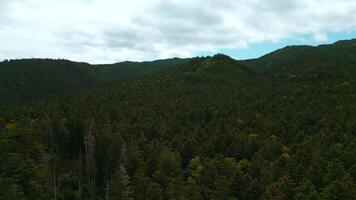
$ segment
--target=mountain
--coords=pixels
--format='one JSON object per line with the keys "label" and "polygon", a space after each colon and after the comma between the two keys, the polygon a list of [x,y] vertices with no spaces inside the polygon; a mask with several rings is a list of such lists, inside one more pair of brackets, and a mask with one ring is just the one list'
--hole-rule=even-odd
{"label": "mountain", "polygon": [[[261,58],[249,60],[245,61],[245,64],[251,66],[260,71],[263,71],[269,73],[273,73],[276,71],[281,71],[288,68],[289,71],[304,71],[309,73],[309,70],[316,70],[318,71],[326,69],[329,65],[336,63],[342,67],[348,72],[344,72],[346,76],[350,70],[354,71],[354,67],[349,66],[347,65],[352,65],[355,61],[356,39],[351,40],[339,41],[333,44],[316,46],[288,46],[263,56]],[[337,70],[342,71],[339,67]],[[305,69],[307,66],[309,69]]]}
{"label": "mountain", "polygon": [[100,68],[103,70],[105,81],[114,81],[118,79],[125,79],[156,72],[166,69],[172,68],[172,67],[186,63],[189,59],[171,58],[173,59],[155,60],[157,61],[147,62],[131,62],[129,61],[106,65],[95,65],[95,67]]}
{"label": "mountain", "polygon": [[27,101],[35,97],[42,97],[51,94],[57,94],[97,85],[100,81],[98,78],[97,71],[87,63],[80,63],[63,60],[35,59],[27,59],[23,60],[17,60],[5,61],[0,63],[0,102],[14,101],[23,100]]}
{"label": "mountain", "polygon": [[87,63],[82,63],[65,60],[37,59],[31,59],[13,60],[0,62],[0,102],[6,103],[11,102],[20,102],[29,101],[41,97],[53,95],[64,94],[68,92],[78,91],[83,89],[101,86],[103,84],[134,77],[155,72],[174,67],[174,66],[185,63],[188,59],[173,58],[173,59],[160,60],[149,62],[125,62],[108,65],[91,65]]}
{"label": "mountain", "polygon": [[0,199],[188,199],[353,199],[356,195],[356,156],[356,84],[354,40],[316,47],[302,46],[287,47],[257,59],[238,61],[221,54],[210,57],[196,57],[169,69],[118,81],[58,97],[42,98],[27,104],[7,105],[0,107]]}

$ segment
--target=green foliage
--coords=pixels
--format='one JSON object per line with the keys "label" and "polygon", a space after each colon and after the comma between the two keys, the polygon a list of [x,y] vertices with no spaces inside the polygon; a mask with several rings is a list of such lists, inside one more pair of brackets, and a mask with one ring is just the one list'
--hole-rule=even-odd
{"label": "green foliage", "polygon": [[101,86],[106,83],[131,78],[164,70],[186,63],[190,59],[184,59],[174,58],[172,59],[160,60],[149,62],[123,62],[114,64],[102,65],[92,65],[85,63],[81,63],[64,60],[38,59],[31,59],[13,60],[0,62],[0,103],[22,103],[30,101],[34,99],[46,97],[53,95],[65,95],[69,93],[77,92],[81,90]]}
{"label": "green foliage", "polygon": [[[256,60],[236,61],[224,55],[191,59],[175,68],[110,84],[100,87],[66,95],[62,97],[43,98],[27,104],[3,105],[0,114],[0,199],[88,199],[94,195],[98,199],[272,199],[310,200],[333,199],[355,199],[356,159],[355,155],[356,139],[356,99],[355,40],[317,47],[288,47]],[[43,81],[37,77],[36,82]],[[11,61],[21,63],[27,61]],[[151,63],[154,69],[156,64]]]}

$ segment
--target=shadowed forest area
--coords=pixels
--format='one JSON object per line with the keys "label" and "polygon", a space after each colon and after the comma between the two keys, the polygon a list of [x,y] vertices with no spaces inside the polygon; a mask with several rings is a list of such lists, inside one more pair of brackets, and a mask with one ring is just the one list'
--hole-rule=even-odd
{"label": "shadowed forest area", "polygon": [[256,59],[239,61],[222,54],[209,57],[198,57],[187,59],[176,58],[142,63],[126,62],[109,65],[93,65],[62,60],[34,59],[2,61],[0,67],[0,200],[48,200],[87,200],[146,199],[153,200],[180,199],[248,200],[263,199],[298,200],[351,200],[356,198],[356,39],[322,46],[289,46]]}

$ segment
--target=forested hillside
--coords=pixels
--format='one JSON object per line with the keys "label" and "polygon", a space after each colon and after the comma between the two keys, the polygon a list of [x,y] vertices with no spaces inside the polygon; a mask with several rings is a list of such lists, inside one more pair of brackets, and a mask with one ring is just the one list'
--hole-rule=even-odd
{"label": "forested hillside", "polygon": [[114,81],[120,79],[126,79],[136,77],[142,75],[149,74],[154,72],[158,72],[162,70],[171,68],[186,63],[189,59],[172,58],[172,59],[159,60],[148,62],[131,62],[129,61],[106,65],[95,65],[95,67],[99,68],[103,71],[104,75],[103,79],[107,82]]}
{"label": "forested hillside", "polygon": [[23,60],[13,60],[0,62],[0,102],[4,102],[8,103],[15,102],[21,102],[28,101],[34,98],[47,96],[53,94],[62,94],[69,91],[81,89],[94,86],[100,83],[97,72],[97,70],[93,69],[88,63],[78,63],[65,60],[35,59],[25,59]]}
{"label": "forested hillside", "polygon": [[214,199],[218,200],[235,199],[288,199],[293,200],[356,199],[356,48],[355,41],[343,41],[331,45],[312,47],[293,46],[282,49],[255,60],[237,61],[224,55],[208,57],[193,58],[171,69],[116,82],[100,87],[52,99],[43,98],[26,105],[1,106],[0,114],[0,199],[74,199],[153,199]]}
{"label": "forested hillside", "polygon": [[149,62],[123,62],[114,64],[100,65],[91,65],[87,63],[81,63],[64,60],[42,59],[33,59],[7,60],[0,63],[0,103],[12,104],[28,102],[34,99],[57,95],[65,95],[66,93],[75,92],[85,89],[102,86],[107,83],[122,80],[156,72],[174,67],[178,65],[186,63],[189,59],[184,59],[174,58],[172,59],[160,60]]}

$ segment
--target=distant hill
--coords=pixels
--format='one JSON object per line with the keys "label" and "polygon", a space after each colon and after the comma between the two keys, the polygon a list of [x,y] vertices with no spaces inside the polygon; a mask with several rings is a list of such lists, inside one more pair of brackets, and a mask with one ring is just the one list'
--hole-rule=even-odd
{"label": "distant hill", "polygon": [[[13,60],[0,62],[0,102],[22,102],[30,100],[34,98],[66,93],[94,87],[98,87],[104,84],[150,74],[176,67],[186,69],[185,75],[193,77],[202,77],[202,75],[215,79],[220,76],[224,81],[231,80],[236,83],[246,78],[248,74],[255,74],[259,73],[272,74],[281,77],[292,77],[299,73],[299,77],[307,78],[311,74],[317,74],[324,77],[334,73],[344,76],[348,76],[356,71],[353,64],[356,59],[356,39],[352,40],[340,41],[330,45],[310,46],[289,46],[270,53],[257,59],[241,61],[237,61],[225,55],[219,54],[212,57],[185,59],[176,58],[152,61],[150,62],[132,62],[128,61],[113,64],[97,65],[91,65],[87,63],[74,62],[66,60],[40,59],[29,59]],[[341,64],[337,70],[335,68],[331,69],[329,64],[336,62]]]}
{"label": "distant hill", "polygon": [[79,63],[66,60],[34,59],[24,59],[22,60],[17,60],[5,61],[0,63],[0,102],[9,101],[26,101],[36,97],[42,97],[51,94],[58,94],[74,90],[81,89],[98,85],[101,81],[98,76],[98,70],[95,69],[90,65],[86,63]]}
{"label": "distant hill", "polygon": [[[67,199],[71,200],[88,199],[123,199],[154,200],[177,199],[256,200],[260,199],[277,200],[331,199],[354,200],[356,195],[356,59],[355,40],[315,47],[307,46],[289,46],[253,60],[237,61],[225,55],[219,54],[212,57],[198,57],[185,60],[168,60],[149,63],[135,63],[127,62],[106,66],[95,66],[67,61],[39,60],[26,60],[6,62],[0,64],[1,78],[6,80],[0,87],[7,88],[3,94],[29,99],[35,94],[39,100],[24,104],[8,105],[0,104],[0,199]],[[44,99],[43,94],[72,91],[73,88],[83,88],[69,94]]]}
{"label": "distant hill", "polygon": [[[257,59],[248,60],[242,62],[247,65],[261,72],[270,73],[285,71],[298,71],[303,72],[310,73],[310,71],[319,71],[328,70],[328,66],[335,64],[339,65],[340,68],[333,70],[338,70],[338,73],[345,73],[345,75],[349,74],[351,69],[351,71],[356,70],[353,66],[356,59],[356,38],[351,40],[347,40],[335,42],[334,44],[314,46],[288,46],[265,55]],[[308,69],[304,68],[308,66]]]}
{"label": "distant hill", "polygon": [[0,102],[21,102],[30,100],[34,98],[43,97],[50,95],[62,94],[75,91],[82,89],[94,87],[114,81],[131,78],[142,75],[151,73],[170,68],[188,61],[187,59],[172,58],[174,59],[160,60],[149,62],[125,62],[108,65],[91,65],[87,63],[82,63],[65,60],[41,59],[29,59],[13,60],[0,62]]}
{"label": "distant hill", "polygon": [[193,58],[184,64],[172,71],[172,73],[183,73],[185,77],[189,78],[192,82],[203,81],[203,84],[213,84],[217,82],[229,84],[239,84],[243,81],[247,81],[250,77],[251,79],[255,73],[253,69],[234,59],[226,55],[222,54],[218,54],[211,57],[199,57]]}
{"label": "distant hill", "polygon": [[103,75],[104,81],[109,82],[107,81],[112,81],[120,79],[125,79],[134,77],[160,71],[162,70],[171,68],[175,66],[183,64],[188,62],[189,59],[171,58],[173,59],[155,60],[157,61],[145,62],[133,62],[129,61],[112,64],[102,65],[93,65],[96,67],[101,69],[98,70],[102,71]]}

